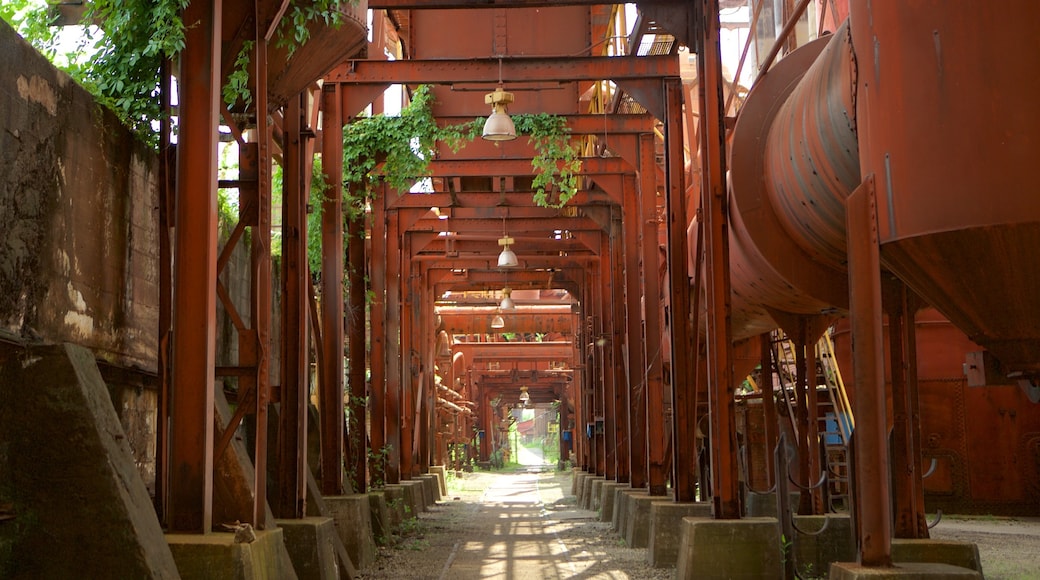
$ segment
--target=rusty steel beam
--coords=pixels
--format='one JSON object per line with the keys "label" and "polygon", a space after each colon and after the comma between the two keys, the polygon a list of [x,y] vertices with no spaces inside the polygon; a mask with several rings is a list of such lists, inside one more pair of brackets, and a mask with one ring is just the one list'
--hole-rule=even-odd
{"label": "rusty steel beam", "polygon": [[772,349],[771,342],[771,333],[765,333],[760,336],[760,365],[761,371],[760,388],[762,395],[762,400],[764,419],[764,437],[766,480],[770,489],[776,480],[774,467],[775,461],[774,450],[778,440],[779,426],[774,393]]}
{"label": "rusty steel beam", "polygon": [[[430,162],[428,177],[496,177],[514,175],[534,175],[534,169],[529,158],[489,159],[437,159]],[[621,157],[584,157],[580,158],[583,167],[575,174],[582,175],[632,174],[636,170]]]}
{"label": "rusty steel beam", "polygon": [[159,241],[158,256],[158,286],[159,294],[157,371],[159,384],[156,419],[155,506],[159,521],[165,524],[167,511],[169,462],[169,421],[171,376],[170,369],[170,347],[172,318],[173,284],[172,276],[173,258],[171,242],[173,220],[175,216],[173,182],[174,149],[171,144],[171,77],[172,63],[164,57],[160,70],[160,129],[159,133],[158,202]]}
{"label": "rusty steel beam", "polygon": [[586,217],[532,217],[528,218],[508,218],[504,229],[501,219],[487,218],[453,218],[445,220],[435,219],[420,219],[406,231],[411,232],[456,232],[460,234],[490,234],[500,236],[511,231],[528,237],[537,232],[543,232],[547,241],[552,241],[548,236],[557,230],[574,232],[581,231],[602,231],[602,225]]}
{"label": "rusty steel beam", "polygon": [[706,16],[702,52],[698,61],[698,70],[701,119],[702,214],[705,231],[707,302],[707,350],[709,358],[709,404],[711,411],[712,472],[714,512],[715,519],[737,519],[741,517],[736,438],[732,344],[730,324],[730,280],[725,145],[725,134],[721,95],[723,80],[719,50],[718,0],[705,0],[703,12]]}
{"label": "rusty steel beam", "polygon": [[216,334],[217,234],[216,206],[217,164],[215,142],[218,136],[219,56],[221,1],[193,0],[184,10],[185,46],[181,53],[181,65],[195,74],[183,76],[180,85],[180,114],[176,188],[176,236],[173,280],[172,337],[170,408],[169,501],[168,523],[170,531],[186,533],[208,533],[212,527],[214,419],[214,375]]}
{"label": "rusty steel beam", "polygon": [[466,313],[441,313],[440,316],[443,321],[444,329],[451,334],[491,334],[497,332],[522,333],[543,333],[552,332],[565,333],[570,331],[572,314],[551,314],[536,312],[525,312],[521,310],[506,312],[502,314],[505,325],[503,329],[494,329],[490,327],[491,320],[495,313],[495,309],[491,308],[478,313],[470,311]]}
{"label": "rusty steel beam", "polygon": [[616,480],[618,457],[616,387],[614,380],[615,376],[615,364],[613,356],[615,342],[612,292],[613,276],[611,258],[616,235],[601,237],[601,247],[600,260],[596,267],[599,273],[598,284],[597,308],[600,319],[600,333],[596,341],[600,363],[599,370],[603,401],[602,406],[604,421],[604,475],[607,480]]}
{"label": "rusty steel beam", "polygon": [[[607,135],[614,137],[621,135],[635,135],[653,133],[656,121],[652,115],[646,114],[579,114],[577,115],[558,115],[565,123],[568,132],[572,135]],[[473,117],[455,116],[440,116],[436,119],[439,126],[450,126],[473,122]]]}
{"label": "rusty steel beam", "polygon": [[[533,191],[507,191],[501,192],[479,191],[462,191],[460,192],[404,193],[390,201],[390,207],[400,209],[411,207],[416,208],[429,208],[434,207],[443,208],[511,208],[530,207],[533,203]],[[580,206],[592,204],[605,204],[612,203],[612,199],[602,191],[594,190],[581,190],[568,202],[567,206]]]}
{"label": "rusty steel beam", "polygon": [[648,79],[679,76],[679,65],[677,55],[620,58],[614,57],[529,57],[425,60],[382,61],[378,60],[350,60],[334,68],[325,78],[327,82],[350,84],[385,84],[389,81],[402,84],[426,84],[493,83],[496,78],[523,79],[526,83],[548,81],[564,82],[639,79]]}
{"label": "rusty steel beam", "polygon": [[493,8],[536,8],[560,6],[588,6],[609,5],[614,3],[605,0],[457,0],[374,0],[368,4],[370,9],[379,10],[410,10],[433,9],[470,9]]}
{"label": "rusty steel beam", "polygon": [[658,305],[661,301],[661,290],[659,276],[659,239],[657,216],[657,189],[655,152],[653,138],[642,138],[640,149],[640,169],[639,173],[642,277],[645,315],[644,328],[644,346],[647,438],[646,447],[647,464],[646,483],[652,495],[664,495],[668,475],[665,471],[667,442],[662,419],[665,415],[664,403],[665,399],[662,356],[663,336],[661,313]]}
{"label": "rusty steel beam", "polygon": [[[385,331],[386,389],[384,414],[386,456],[385,483],[400,483],[402,476],[401,394],[403,381],[402,372],[402,333],[406,327],[402,326],[401,289],[401,246],[402,236],[399,227],[399,215],[397,210],[387,210],[386,215],[385,277],[386,289]],[[383,203],[380,199],[374,203]]]}
{"label": "rusty steel beam", "polygon": [[[616,459],[617,463],[615,480],[620,483],[628,483],[630,479],[630,432],[628,408],[629,394],[628,375],[624,364],[627,341],[625,290],[625,266],[624,253],[625,241],[622,221],[625,217],[618,208],[612,240],[610,257],[612,261],[609,271],[611,275],[611,294],[608,306],[612,324],[610,344],[612,359],[611,369],[614,386],[615,430]],[[632,187],[624,193],[629,197],[634,198],[634,179],[628,179],[628,184]]]}
{"label": "rusty steel beam", "polygon": [[[419,363],[415,346],[418,333],[417,301],[414,290],[415,282],[412,277],[412,261],[406,257],[410,255],[411,237],[403,235],[406,227],[402,225],[398,234],[401,239],[401,250],[398,257],[401,265],[400,275],[396,278],[401,291],[400,355],[399,359],[401,382],[400,394],[401,408],[400,417],[401,473],[402,479],[410,479],[417,474],[416,470],[415,455],[417,450],[414,439],[415,431],[413,419],[417,417],[418,410],[415,400],[417,386],[416,381],[419,371]],[[403,212],[399,212],[399,220],[403,221]]]}
{"label": "rusty steel beam", "polygon": [[854,509],[859,563],[868,567],[890,567],[892,563],[891,540],[892,536],[890,483],[888,466],[886,405],[883,340],[882,299],[880,276],[880,254],[874,179],[871,174],[847,199],[848,266],[850,294],[850,318],[852,325],[854,380],[854,407],[856,411],[856,428],[853,438]]}
{"label": "rusty steel beam", "polygon": [[[625,344],[626,354],[623,358],[626,372],[624,412],[628,413],[628,467],[625,471],[633,488],[643,488],[646,484],[646,413],[645,360],[643,356],[641,282],[639,263],[639,236],[641,228],[638,185],[634,177],[626,177],[622,222],[624,245],[624,296]],[[640,137],[641,148],[645,139],[653,140],[652,136]]]}
{"label": "rusty steel beam", "polygon": [[343,237],[342,153],[343,141],[343,126],[340,107],[340,86],[330,84],[322,89],[323,159],[322,170],[329,188],[322,203],[321,225],[322,347],[323,355],[319,389],[320,395],[320,439],[321,487],[323,495],[339,495],[343,493],[344,422],[343,379],[344,350],[343,267],[344,256]]}
{"label": "rusty steel beam", "polygon": [[[370,275],[370,290],[372,294],[369,316],[370,330],[371,405],[369,435],[369,447],[377,459],[370,464],[369,477],[373,483],[380,482],[389,483],[384,452],[386,448],[387,361],[386,357],[387,339],[389,331],[386,327],[387,318],[390,313],[386,301],[386,273],[388,260],[386,250],[387,215],[384,205],[384,190],[380,189],[377,198],[372,200],[371,241],[367,258]],[[364,478],[364,474],[358,473],[359,479]]]}
{"label": "rusty steel beam", "polygon": [[303,133],[306,95],[302,94],[289,101],[285,117],[283,190],[284,196],[282,223],[282,335],[281,382],[279,416],[278,463],[279,496],[276,505],[277,517],[294,519],[303,517],[306,497],[306,469],[308,384],[308,347],[307,327],[309,286],[310,282],[307,275],[306,226],[307,187],[305,183],[305,147]]}
{"label": "rusty steel beam", "polygon": [[366,425],[368,393],[366,382],[366,273],[365,214],[356,207],[348,223],[348,309],[346,317],[346,329],[348,340],[348,388],[350,393],[347,453],[346,462],[355,478],[353,491],[357,493],[367,493],[368,462]]}
{"label": "rusty steel beam", "polygon": [[689,222],[687,217],[682,125],[683,112],[682,83],[678,78],[665,81],[666,109],[669,121],[666,125],[665,142],[667,227],[668,237],[667,257],[669,276],[671,347],[671,385],[673,405],[672,441],[673,457],[673,491],[676,502],[693,502],[696,498],[696,484],[693,470],[686,468],[696,464],[696,438],[695,357],[691,336],[689,255],[687,229]]}

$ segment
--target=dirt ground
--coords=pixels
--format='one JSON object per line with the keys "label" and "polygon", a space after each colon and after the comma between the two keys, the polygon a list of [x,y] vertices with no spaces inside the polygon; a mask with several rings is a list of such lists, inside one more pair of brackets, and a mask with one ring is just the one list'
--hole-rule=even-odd
{"label": "dirt ground", "polygon": [[[595,512],[579,509],[570,493],[571,473],[547,472],[536,473],[477,472],[449,478],[448,496],[428,511],[406,524],[389,546],[381,547],[377,562],[361,572],[361,579],[446,579],[507,578],[511,580],[567,579],[651,580],[672,578],[674,569],[652,569],[646,562],[646,549],[629,549],[607,523],[598,522]],[[979,548],[985,576],[988,580],[1040,580],[1040,518],[946,517],[931,531],[934,538],[975,542]]]}

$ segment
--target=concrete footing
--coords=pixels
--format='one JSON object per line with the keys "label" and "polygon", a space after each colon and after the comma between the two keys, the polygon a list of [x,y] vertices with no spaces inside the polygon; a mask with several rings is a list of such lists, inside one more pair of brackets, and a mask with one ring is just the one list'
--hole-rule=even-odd
{"label": "concrete footing", "polygon": [[929,539],[892,539],[892,555],[893,561],[899,564],[906,563],[942,563],[972,570],[982,573],[982,566],[977,545],[973,543],[956,541],[949,541]]}
{"label": "concrete footing", "polygon": [[425,495],[425,506],[428,507],[436,505],[436,502],[440,501],[442,497],[440,483],[437,475],[431,473],[420,475],[417,479],[423,482]]}
{"label": "concrete footing", "polygon": [[263,578],[293,579],[297,577],[285,548],[283,530],[277,528],[269,530],[255,531],[255,541],[236,543],[234,533],[186,534],[167,534],[166,538],[181,577],[185,580],[219,578],[229,580]]}
{"label": "concrete footing", "polygon": [[797,570],[802,577],[809,577],[820,574],[827,570],[832,562],[848,562],[856,559],[856,551],[855,536],[850,516],[846,514],[828,514],[827,516],[817,515],[805,516],[795,515],[793,520],[796,527],[806,533],[795,533],[791,550]]}
{"label": "concrete footing", "polygon": [[606,478],[592,474],[589,474],[582,482],[583,490],[580,500],[580,508],[588,510],[592,510],[592,490],[594,481],[602,481]]}
{"label": "concrete footing", "polygon": [[677,531],[681,531],[683,518],[688,517],[695,517],[706,518],[711,516],[712,506],[709,502],[683,503],[657,501],[650,503],[649,520],[648,549],[647,560],[650,565],[657,568],[674,567],[678,558],[681,536]]}
{"label": "concrete footing", "polygon": [[648,495],[648,490],[644,488],[620,488],[616,492],[614,511],[616,515],[612,520],[612,529],[617,532],[623,540],[626,535],[629,510],[629,502],[633,496]]}
{"label": "concrete footing", "polygon": [[424,488],[422,482],[417,480],[402,480],[399,485],[404,493],[404,502],[405,510],[404,519],[409,519],[417,516],[425,510],[426,505]]}
{"label": "concrete footing", "polygon": [[440,497],[445,498],[447,497],[447,493],[446,470],[445,466],[430,466],[430,473],[437,477]]}
{"label": "concrete footing", "polygon": [[285,545],[297,576],[301,580],[334,580],[353,577],[343,567],[340,562],[341,557],[338,551],[345,550],[337,534],[333,518],[326,517],[309,517],[300,519],[277,520],[277,524],[282,531]]}
{"label": "concrete footing", "polygon": [[673,501],[667,496],[651,496],[647,494],[631,494],[627,501],[627,508],[626,523],[624,538],[627,545],[632,548],[645,548],[649,546],[650,524],[650,512],[651,504],[655,502],[671,503]]}
{"label": "concrete footing", "polygon": [[589,510],[593,511],[597,511],[601,508],[602,490],[603,485],[606,481],[605,478],[600,478],[598,477],[591,480],[591,485],[589,497]]}
{"label": "concrete footing", "polygon": [[580,468],[574,467],[572,471],[571,495],[577,496],[579,492],[579,485],[578,487],[579,476],[585,473]]}
{"label": "concrete footing", "polygon": [[377,545],[388,545],[391,532],[391,523],[390,510],[387,503],[386,494],[384,490],[373,491],[368,493],[370,508],[372,530],[374,539]]}
{"label": "concrete footing", "polygon": [[695,518],[683,518],[681,540],[675,575],[675,579],[769,579],[782,578],[781,543],[778,521],[774,518],[749,518],[738,520],[718,520]]}
{"label": "concrete footing", "polygon": [[354,494],[342,496],[328,496],[324,498],[329,514],[334,520],[336,530],[352,561],[358,569],[363,569],[375,561],[376,553],[375,541],[371,524],[371,513],[369,499],[367,494]]}
{"label": "concrete footing", "polygon": [[861,579],[880,580],[956,580],[983,579],[982,573],[976,571],[947,564],[925,563],[900,563],[890,568],[867,568],[855,563],[835,563],[831,566],[829,576],[830,580],[857,580]]}
{"label": "concrete footing", "polygon": [[393,529],[399,526],[406,517],[406,508],[408,501],[406,496],[404,487],[399,484],[388,484],[382,490],[386,498],[390,519],[390,528]]}
{"label": "concrete footing", "polygon": [[599,506],[600,518],[600,522],[613,522],[615,491],[617,488],[626,486],[629,484],[612,481],[605,481],[601,487]]}

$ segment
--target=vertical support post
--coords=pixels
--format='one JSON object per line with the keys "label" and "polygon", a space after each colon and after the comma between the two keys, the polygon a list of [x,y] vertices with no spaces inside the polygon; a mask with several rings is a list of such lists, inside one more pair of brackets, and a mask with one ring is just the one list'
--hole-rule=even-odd
{"label": "vertical support post", "polygon": [[725,151],[725,136],[721,90],[724,81],[721,70],[718,7],[718,0],[704,0],[703,11],[705,24],[698,67],[700,81],[702,157],[702,214],[704,221],[706,249],[707,327],[707,349],[709,360],[709,406],[711,410],[712,480],[715,519],[739,519],[741,514],[735,429],[734,378],[732,374],[732,345],[730,335],[730,277],[728,239],[728,216]]}
{"label": "vertical support post", "polygon": [[662,349],[663,345],[662,322],[659,306],[662,299],[659,275],[659,254],[656,167],[653,137],[648,135],[640,137],[639,166],[642,235],[642,260],[645,361],[647,448],[647,466],[646,483],[651,495],[663,496],[666,491],[665,485],[668,475],[666,471],[666,450],[667,442],[662,419],[665,415]]}
{"label": "vertical support post", "polygon": [[685,182],[682,125],[682,85],[680,79],[665,79],[666,131],[665,135],[666,185],[666,201],[668,212],[668,266],[669,276],[671,347],[671,383],[673,406],[673,419],[672,423],[674,491],[677,501],[694,501],[695,481],[691,471],[683,467],[692,465],[695,457],[695,423],[696,417],[693,356],[690,336],[690,278],[688,269],[689,253],[687,234],[688,220]]}
{"label": "vertical support post", "polygon": [[[625,175],[623,194],[622,222],[624,241],[624,288],[626,335],[625,345],[626,349],[625,366],[627,373],[625,405],[623,412],[628,414],[628,481],[635,489],[646,486],[646,402],[645,361],[642,348],[643,342],[643,316],[639,261],[641,222],[639,198],[642,194],[634,177]],[[644,148],[643,137],[646,137],[647,146],[652,146],[652,135],[640,136],[640,148]]]}
{"label": "vertical support post", "polygon": [[595,347],[598,359],[599,383],[602,404],[601,409],[603,418],[604,432],[602,437],[604,465],[602,474],[609,481],[616,480],[617,462],[617,442],[616,407],[613,352],[614,346],[613,325],[614,327],[613,310],[611,303],[612,256],[615,235],[610,224],[607,232],[601,233],[600,254],[598,269],[598,294],[596,302],[598,306],[599,330]]}
{"label": "vertical support post", "polygon": [[255,15],[257,24],[255,50],[256,97],[257,117],[257,225],[251,237],[251,316],[256,339],[256,393],[254,459],[254,487],[253,524],[258,529],[265,529],[267,516],[268,407],[270,400],[270,367],[272,291],[271,236],[271,168],[272,158],[270,148],[271,136],[267,113],[267,42],[264,37],[268,23],[259,17],[261,8],[257,6]]}
{"label": "vertical support post", "polygon": [[171,132],[170,111],[171,73],[172,63],[167,59],[163,59],[160,70],[160,109],[162,113],[160,120],[159,171],[159,256],[158,261],[159,277],[159,312],[157,369],[159,382],[156,429],[156,444],[155,507],[160,522],[166,523],[168,492],[169,462],[169,422],[170,400],[170,351],[173,286],[172,272],[173,262],[171,238],[175,210],[171,176],[173,169],[170,164],[174,160],[170,137]]}
{"label": "vertical support post", "polygon": [[387,246],[386,232],[388,218],[384,205],[385,192],[381,187],[375,199],[371,200],[372,210],[371,237],[371,254],[368,258],[370,287],[373,298],[370,311],[371,371],[371,403],[369,443],[374,456],[380,458],[370,466],[372,484],[389,483],[387,472],[387,456],[386,409],[388,392],[386,355],[388,331],[386,327],[388,314],[386,290]]}
{"label": "vertical support post", "polygon": [[398,363],[400,370],[400,411],[397,416],[400,433],[400,471],[402,479],[410,479],[415,473],[415,448],[414,443],[416,412],[415,398],[416,392],[416,378],[418,374],[418,361],[415,350],[416,326],[414,284],[411,272],[411,238],[407,234],[407,226],[400,224],[411,220],[403,219],[407,209],[398,214],[398,236],[401,241],[400,248],[396,257],[400,264],[400,275],[397,279],[401,296],[400,339],[400,355]]}
{"label": "vertical support post", "polygon": [[771,333],[767,332],[760,335],[760,361],[761,368],[760,389],[762,394],[764,421],[766,474],[768,487],[772,487],[775,480],[774,451],[778,441],[778,434],[779,430],[774,389],[771,338]]}
{"label": "vertical support post", "polygon": [[886,437],[886,400],[884,384],[884,367],[880,257],[873,175],[870,175],[847,199],[848,258],[856,423],[854,438],[854,498],[859,564],[870,567],[890,567],[892,563],[891,552],[891,504]]}
{"label": "vertical support post", "polygon": [[[386,338],[385,347],[386,368],[384,420],[387,450],[386,459],[386,483],[400,483],[402,474],[401,419],[402,358],[401,257],[401,235],[399,227],[399,214],[397,209],[386,209],[387,221],[385,253],[386,259],[386,267],[385,278],[386,282],[385,333]],[[381,198],[377,203],[386,204],[388,191],[384,185]]]}
{"label": "vertical support post", "polygon": [[[366,381],[366,326],[365,322],[366,298],[365,276],[366,248],[364,214],[363,207],[351,207],[348,211],[348,306],[346,324],[348,340],[348,384],[350,395],[349,412],[347,465],[354,476],[354,491],[361,494],[367,492],[368,455],[366,445],[366,424],[368,392]],[[383,443],[376,447],[373,435],[373,448],[378,451]],[[373,340],[373,372],[375,367],[374,355],[375,345]],[[373,407],[373,425],[377,416]],[[373,404],[375,391],[373,388]]]}
{"label": "vertical support post", "polygon": [[279,495],[276,516],[283,518],[303,518],[306,487],[307,406],[308,402],[308,350],[307,346],[308,288],[306,242],[306,223],[305,150],[303,142],[304,104],[305,95],[301,93],[289,100],[285,117],[283,192],[282,247],[283,262],[282,277],[282,347],[278,453]]}
{"label": "vertical support post", "polygon": [[343,275],[344,250],[343,241],[343,214],[342,167],[343,127],[341,111],[340,84],[327,82],[322,88],[322,168],[328,189],[322,202],[321,228],[322,268],[322,315],[323,367],[320,373],[320,401],[321,485],[323,495],[337,495],[343,492],[344,418],[343,376],[344,372]]}
{"label": "vertical support post", "polygon": [[222,6],[220,1],[192,0],[184,11],[185,47],[181,54],[181,66],[194,72],[181,78],[179,150],[177,164],[176,238],[173,283],[173,333],[171,367],[172,373],[170,416],[171,428],[169,474],[169,527],[174,532],[207,533],[212,527],[214,428],[214,366],[215,358],[217,223],[216,211],[218,110],[217,105],[220,92],[220,35]]}
{"label": "vertical support post", "polygon": [[888,314],[889,326],[889,341],[893,418],[892,452],[894,527],[894,536],[898,538],[920,539],[929,537],[923,502],[922,464],[920,448],[920,428],[916,357],[915,307],[913,295],[901,281],[895,280],[888,287],[891,291],[884,294],[882,303],[889,302],[885,308]]}
{"label": "vertical support post", "polygon": [[[625,361],[627,341],[622,338],[627,334],[625,312],[624,244],[625,240],[622,228],[622,216],[619,209],[617,219],[613,221],[611,241],[611,294],[609,299],[611,324],[611,354],[613,362],[610,366],[614,388],[616,469],[614,480],[620,483],[628,483],[630,479],[630,431],[628,409],[629,391]],[[623,194],[632,197],[632,190],[623,190]]]}

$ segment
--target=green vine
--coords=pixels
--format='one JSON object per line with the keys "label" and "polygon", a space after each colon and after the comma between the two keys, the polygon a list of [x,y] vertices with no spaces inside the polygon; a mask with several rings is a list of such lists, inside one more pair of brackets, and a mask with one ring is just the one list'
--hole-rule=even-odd
{"label": "green vine", "polygon": [[[376,181],[383,178],[393,189],[407,191],[417,180],[429,175],[429,163],[435,157],[437,141],[443,142],[455,153],[482,133],[485,118],[477,118],[472,121],[439,128],[431,111],[432,97],[428,87],[424,85],[414,90],[410,104],[402,109],[400,116],[377,116],[363,118],[346,126],[344,132],[344,177],[345,191],[355,186],[369,196]],[[533,182],[535,204],[547,207],[563,207],[577,192],[581,161],[578,148],[570,143],[569,132],[563,117],[546,114],[512,116],[518,135],[527,135],[535,151],[532,165],[535,175]]]}

